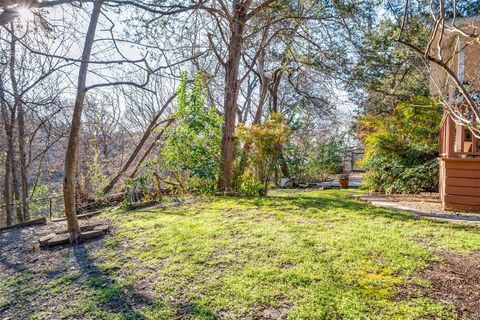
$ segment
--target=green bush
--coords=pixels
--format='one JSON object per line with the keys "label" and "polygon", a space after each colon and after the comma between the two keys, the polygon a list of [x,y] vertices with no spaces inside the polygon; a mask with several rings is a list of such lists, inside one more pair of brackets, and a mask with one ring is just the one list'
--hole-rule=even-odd
{"label": "green bush", "polygon": [[286,160],[292,179],[299,183],[311,182],[319,180],[321,181],[328,180],[332,175],[341,173],[342,169],[342,164],[349,150],[347,133],[338,133],[333,135],[325,141],[316,141],[308,146],[307,150],[302,150],[302,148],[294,143],[289,143],[285,149]]}
{"label": "green bush", "polygon": [[216,180],[208,178],[204,178],[197,176],[192,176],[187,179],[186,186],[187,191],[193,193],[201,193],[199,194],[205,195],[214,194],[216,190]]}
{"label": "green bush", "polygon": [[383,192],[389,194],[397,194],[401,193],[414,194],[424,191],[435,191],[438,183],[438,163],[435,158],[427,161],[416,164],[412,164],[410,159],[406,160],[401,158],[391,158],[387,156],[372,155],[365,163],[365,168],[368,171],[364,181],[366,185],[372,190],[378,192]]}
{"label": "green bush", "polygon": [[222,119],[217,113],[215,108],[211,108],[206,102],[206,89],[202,73],[197,73],[192,84],[190,84],[186,73],[182,73],[182,81],[178,93],[178,112],[173,116],[176,118],[175,125],[171,127],[161,152],[161,158],[163,162],[163,168],[178,180],[183,176],[188,177],[186,182],[186,189],[191,188],[202,193],[212,193],[212,185],[217,181],[220,158],[220,151],[222,132]]}
{"label": "green bush", "polygon": [[438,183],[438,127],[442,116],[441,107],[423,98],[419,98],[413,104],[402,104],[396,107],[394,113],[389,117],[382,118],[369,115],[360,118],[360,135],[364,140],[366,151],[362,164],[367,173],[364,181],[367,187],[375,192],[394,193],[419,193],[423,191],[436,191]]}
{"label": "green bush", "polygon": [[244,174],[241,178],[240,186],[239,190],[240,194],[244,195],[245,196],[261,196],[264,189],[264,183],[253,176],[248,174]]}

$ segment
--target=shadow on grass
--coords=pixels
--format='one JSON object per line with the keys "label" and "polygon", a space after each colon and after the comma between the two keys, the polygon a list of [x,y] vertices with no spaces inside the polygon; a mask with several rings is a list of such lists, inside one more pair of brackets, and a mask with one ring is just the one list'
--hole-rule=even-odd
{"label": "shadow on grass", "polygon": [[[55,318],[60,318],[56,300],[62,300],[68,297],[70,303],[66,306],[70,310],[63,310],[72,318],[79,318],[88,317],[98,319],[113,317],[123,319],[148,319],[182,318],[200,317],[204,319],[215,319],[219,318],[209,309],[193,302],[184,301],[173,304],[158,298],[146,295],[130,285],[121,285],[113,277],[112,271],[97,265],[91,255],[93,248],[89,248],[88,244],[100,240],[93,240],[83,244],[46,249],[35,249],[37,234],[25,233],[25,229],[15,229],[0,233],[0,309],[0,319],[24,319],[31,315],[38,315],[43,312],[52,313]],[[151,275],[145,274],[146,280],[153,280],[148,283],[153,284],[154,280]],[[73,260],[64,260],[72,254]],[[57,282],[65,279],[70,279],[60,284]],[[121,247],[114,248],[121,254]],[[76,270],[73,275],[71,270]]]}
{"label": "shadow on grass", "polygon": [[[10,244],[10,246],[13,244],[18,244],[18,246],[22,246],[22,243],[24,240],[21,229],[17,228],[18,229],[13,229],[0,233],[0,264],[4,266],[5,268],[10,269],[16,272],[24,272],[28,271],[28,267],[27,267],[25,262],[21,261],[12,261],[13,259],[9,255],[13,250],[7,246]],[[26,251],[26,248],[20,248],[21,252]]]}
{"label": "shadow on grass", "polygon": [[145,319],[144,316],[135,311],[130,301],[134,299],[146,304],[147,305],[152,302],[150,298],[136,293],[132,288],[120,286],[113,281],[108,273],[98,268],[94,263],[89,254],[88,250],[83,243],[72,247],[75,259],[83,277],[86,279],[84,285],[91,289],[98,305],[96,306],[103,311],[113,312],[119,314],[122,318],[135,319]]}
{"label": "shadow on grass", "polygon": [[[369,217],[373,219],[378,218],[383,218],[406,222],[411,221],[427,221],[428,223],[444,227],[448,227],[455,230],[472,230],[479,231],[478,227],[464,224],[458,224],[447,221],[442,221],[430,219],[426,217],[418,217],[411,213],[398,210],[392,210],[376,207],[368,203],[355,199],[346,197],[344,194],[340,195],[333,193],[328,193],[322,194],[320,192],[318,196],[311,195],[307,196],[301,194],[282,196],[268,196],[264,198],[238,198],[238,203],[242,205],[253,205],[260,209],[265,208],[278,209],[287,208],[290,214],[297,215],[301,215],[302,210],[310,209],[325,210],[331,210],[342,209],[357,213],[362,216]],[[293,204],[301,210],[290,209]],[[312,217],[316,216],[313,213]]]}
{"label": "shadow on grass", "polygon": [[[85,283],[93,292],[94,297],[98,300],[98,308],[105,312],[111,312],[123,319],[158,319],[168,317],[181,318],[202,317],[202,319],[220,319],[210,310],[197,304],[186,302],[172,303],[152,297],[138,291],[131,285],[119,285],[116,281],[111,278],[109,273],[96,266],[90,256],[87,248],[82,244],[73,246],[73,250],[75,258],[82,274],[87,279]],[[148,308],[150,316],[146,316],[137,310]]]}
{"label": "shadow on grass", "polygon": [[[32,279],[37,276],[43,276],[42,272],[33,269],[29,267],[29,255],[32,249],[24,234],[25,229],[17,228],[0,233],[0,277],[6,284],[0,282],[0,286],[4,285],[3,289],[4,293],[8,294],[8,300],[2,304],[0,300],[0,318],[11,318],[12,311],[14,314],[16,309],[20,307],[28,313],[35,313],[35,307],[33,306],[31,297],[39,291],[38,287],[30,285]],[[12,286],[14,290],[10,290]],[[12,317],[16,319],[20,317]]]}

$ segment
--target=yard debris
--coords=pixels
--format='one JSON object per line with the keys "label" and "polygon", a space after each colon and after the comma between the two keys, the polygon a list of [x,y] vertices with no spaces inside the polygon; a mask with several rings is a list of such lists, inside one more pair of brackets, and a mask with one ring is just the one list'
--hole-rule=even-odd
{"label": "yard debris", "polygon": [[[80,219],[87,219],[101,214],[104,211],[93,211],[95,212],[84,213],[86,214],[81,214],[77,215],[77,218]],[[66,218],[62,218],[58,219],[52,220],[52,222],[57,222],[66,221]]]}

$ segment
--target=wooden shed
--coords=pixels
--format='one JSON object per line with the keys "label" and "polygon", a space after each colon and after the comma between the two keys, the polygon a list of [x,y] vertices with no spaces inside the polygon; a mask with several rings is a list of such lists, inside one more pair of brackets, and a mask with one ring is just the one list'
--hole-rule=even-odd
{"label": "wooden shed", "polygon": [[[445,209],[475,212],[480,212],[480,140],[475,138],[471,131],[466,127],[456,123],[446,112],[440,125],[440,163],[439,192]],[[449,61],[450,68],[456,71],[458,79],[469,86],[469,92],[480,92],[480,45],[465,37],[459,32],[447,32],[441,42],[442,53]],[[431,84],[431,90],[434,95],[440,95],[450,103],[461,107],[464,102],[461,96],[456,93],[456,88],[447,74],[437,66],[432,65]],[[457,21],[457,25],[470,30],[480,31],[480,16],[472,16]]]}
{"label": "wooden shed", "polygon": [[444,115],[441,125],[440,134],[440,166],[439,189],[440,195],[445,209],[449,210],[472,211],[480,212],[480,141],[474,137],[470,130],[462,126],[456,124],[448,115]]}

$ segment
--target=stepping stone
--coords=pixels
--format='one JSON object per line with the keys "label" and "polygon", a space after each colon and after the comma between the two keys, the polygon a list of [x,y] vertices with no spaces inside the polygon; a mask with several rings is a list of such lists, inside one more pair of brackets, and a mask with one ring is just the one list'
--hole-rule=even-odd
{"label": "stepping stone", "polygon": [[[81,229],[82,230],[79,237],[79,242],[100,237],[106,234],[110,230],[111,226],[109,221],[100,221],[92,224],[82,226]],[[52,234],[44,236],[39,239],[40,246],[45,247],[51,247],[55,246],[60,245],[70,244],[70,235],[67,230],[62,230],[57,234]]]}
{"label": "stepping stone", "polygon": [[56,234],[50,234],[45,236],[44,236],[39,239],[40,246],[46,246],[49,240],[50,240],[56,236]]}
{"label": "stepping stone", "polygon": [[46,246],[53,247],[53,246],[69,244],[70,242],[70,235],[67,233],[63,233],[65,234],[55,235],[54,237],[47,241]]}
{"label": "stepping stone", "polygon": [[[112,221],[108,220],[103,220],[101,221],[91,221],[84,223],[80,223],[80,231],[83,232],[90,231],[94,230],[96,226],[103,225],[110,225]],[[67,231],[64,226],[63,228],[59,228],[55,230],[56,235],[57,234],[61,234],[69,232]]]}
{"label": "stepping stone", "polygon": [[105,234],[105,231],[101,230],[94,230],[90,231],[83,232],[80,234],[80,238],[83,240],[86,240],[96,238],[101,236]]}
{"label": "stepping stone", "polygon": [[80,231],[83,232],[92,231],[95,227],[95,225],[84,225],[82,226],[81,224],[80,229]]}
{"label": "stepping stone", "polygon": [[100,231],[106,233],[109,231],[110,227],[110,225],[98,225],[94,227],[93,231]]}

